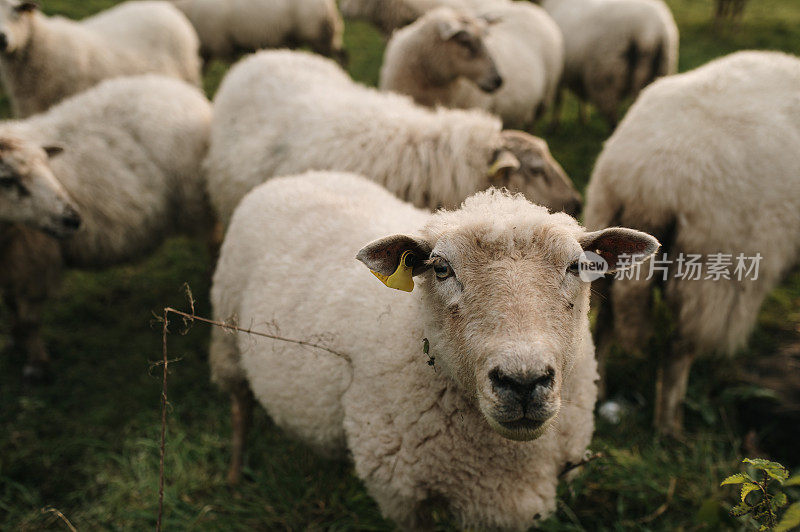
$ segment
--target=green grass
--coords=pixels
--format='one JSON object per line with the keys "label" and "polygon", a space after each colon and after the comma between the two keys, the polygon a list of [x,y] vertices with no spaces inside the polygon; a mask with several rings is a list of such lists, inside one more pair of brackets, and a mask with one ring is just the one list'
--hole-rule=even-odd
{"label": "green grass", "polygon": [[[98,272],[70,272],[46,315],[45,334],[54,358],[54,383],[30,388],[20,381],[22,359],[11,355],[0,356],[0,530],[66,530],[66,526],[47,508],[59,509],[80,530],[139,530],[154,527],[157,511],[158,452],[160,375],[153,363],[161,357],[160,331],[152,316],[166,305],[185,307],[182,285],[188,281],[198,301],[198,312],[207,316],[210,260],[203,244],[175,238],[142,263]],[[738,468],[744,433],[755,427],[775,458],[798,467],[800,455],[783,418],[763,415],[774,406],[767,399],[748,409],[744,399],[764,392],[737,383],[751,360],[771,354],[787,343],[797,343],[800,320],[800,273],[795,273],[767,300],[749,349],[734,361],[705,360],[697,364],[690,384],[686,442],[659,441],[650,429],[653,370],[649,359],[619,354],[612,360],[609,389],[629,402],[630,414],[616,427],[600,420],[592,447],[607,456],[590,464],[571,485],[561,485],[558,513],[543,524],[545,530],[686,530],[740,527],[725,513],[725,501],[733,501],[733,491],[717,487],[721,478]],[[229,451],[228,401],[209,382],[207,363],[208,328],[197,323],[183,336],[176,320],[169,340],[170,364],[165,529],[260,530],[289,529],[390,530],[348,464],[317,458],[310,450],[282,435],[259,409],[249,444],[248,481],[233,491],[223,482]],[[752,0],[740,28],[715,31],[710,24],[711,0],[670,0],[682,33],[681,70],[692,68],[718,56],[743,48],[772,48],[800,54],[800,2],[793,0]],[[567,100],[563,128],[548,137],[553,152],[581,189],[609,131],[596,114],[586,126],[578,125],[575,99]],[[349,23],[345,40],[350,56],[349,72],[359,81],[375,84],[384,44],[375,30],[365,23]],[[45,11],[80,18],[116,3],[112,0],[43,0]],[[208,71],[205,87],[212,95],[228,66],[217,62]],[[649,350],[664,350],[664,338],[654,340]],[[7,326],[0,324],[0,337],[7,339]],[[453,528],[443,516],[440,529]],[[1,100],[0,111],[7,114],[7,101]],[[673,495],[668,494],[672,478],[676,484]]]}

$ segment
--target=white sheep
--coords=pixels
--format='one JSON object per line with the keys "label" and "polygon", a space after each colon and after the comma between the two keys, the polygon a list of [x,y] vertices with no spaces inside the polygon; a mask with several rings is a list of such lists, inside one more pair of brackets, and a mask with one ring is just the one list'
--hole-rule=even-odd
{"label": "white sheep", "polygon": [[0,0],[0,73],[15,115],[25,117],[45,110],[66,97],[80,92],[105,79],[119,76],[152,73],[172,76],[200,86],[199,42],[196,33],[184,15],[168,2],[150,1],[127,2],[80,21],[74,21],[61,17],[48,17],[40,13],[32,1]]}
{"label": "white sheep", "polygon": [[[536,5],[525,3],[510,3],[477,11],[478,19],[463,12],[443,7],[429,12],[414,23],[394,33],[386,49],[380,77],[380,88],[409,95],[420,104],[462,108],[481,108],[499,115],[507,127],[528,127],[555,101],[564,65],[564,45],[560,29],[545,11]],[[498,70],[503,83],[500,88],[495,81]],[[489,26],[479,23],[481,19],[490,21]]]}
{"label": "white sheep", "polygon": [[251,52],[262,48],[293,47],[308,44],[315,52],[343,59],[343,47],[342,38],[344,25],[334,0],[174,0],[175,5],[185,14],[195,27],[201,42],[201,52],[205,59],[216,57],[229,59],[239,52]]}
{"label": "white sheep", "polygon": [[[588,319],[590,285],[578,276],[578,261],[584,248],[603,252],[610,260],[629,245],[651,254],[658,244],[650,235],[619,227],[587,234],[570,216],[530,204],[524,197],[490,189],[467,199],[459,210],[428,213],[398,200],[379,185],[352,174],[312,172],[302,176],[277,178],[252,190],[237,208],[223,244],[211,291],[215,318],[265,328],[268,322],[284,336],[297,339],[326,338],[324,345],[340,354],[225,331],[213,330],[210,358],[213,379],[234,396],[234,412],[248,412],[248,386],[278,426],[329,455],[351,455],[357,472],[384,515],[408,530],[418,530],[428,523],[429,502],[442,501],[462,527],[525,529],[554,510],[558,478],[567,462],[579,463],[592,436],[597,374]],[[409,294],[387,289],[354,259],[359,260],[390,286],[414,292]],[[244,427],[238,422],[235,455],[241,457]]]}
{"label": "white sheep", "polygon": [[[740,52],[711,62],[693,71],[663,79],[644,90],[604,148],[596,164],[587,193],[586,226],[593,229],[619,223],[652,233],[661,239],[669,253],[669,278],[664,284],[658,272],[651,280],[614,280],[611,291],[611,310],[617,338],[624,347],[642,346],[652,328],[650,310],[653,284],[663,284],[664,297],[675,315],[677,329],[671,352],[662,361],[657,391],[655,425],[660,431],[676,434],[681,430],[681,407],[692,362],[697,355],[713,352],[732,354],[744,346],[752,330],[763,299],[797,258],[800,250],[800,98],[800,58],[772,52]],[[707,269],[718,252],[729,256],[728,279],[715,280],[713,273],[703,269],[700,281],[675,277],[690,268],[675,261],[700,253]],[[738,280],[739,253],[745,258],[761,255],[756,280]],[[744,267],[753,267],[753,260],[743,260]],[[598,352],[604,352],[604,342],[598,341]]]}
{"label": "white sheep", "polygon": [[549,207],[576,212],[581,198],[542,140],[519,131],[502,131],[500,120],[477,110],[431,110],[417,105],[405,96],[382,92],[354,83],[335,62],[310,53],[286,51],[262,51],[237,63],[225,77],[215,98],[211,145],[205,165],[210,197],[221,222],[226,225],[237,204],[248,191],[271,177],[318,169],[349,171],[368,176],[419,207],[456,206],[468,196],[493,184],[511,189]]}
{"label": "white sheep", "polygon": [[28,353],[27,375],[38,376],[49,358],[39,333],[42,307],[55,288],[63,266],[95,268],[140,258],[173,231],[199,232],[211,223],[199,166],[208,144],[211,115],[211,105],[199,90],[173,78],[152,75],[110,80],[66,100],[46,112],[22,121],[0,122],[0,213],[2,238],[0,286],[11,308],[14,346]]}
{"label": "white sheep", "polygon": [[[626,97],[635,97],[641,89],[658,77],[675,73],[677,69],[679,34],[672,14],[662,0],[543,0],[539,3],[552,17],[561,29],[564,36],[565,53],[564,84],[582,100],[594,104],[610,125],[616,127],[621,103]],[[553,120],[557,124],[559,104]]]}
{"label": "white sheep", "polygon": [[371,22],[386,36],[391,35],[393,31],[412,23],[427,12],[438,7],[449,7],[457,9],[480,9],[493,5],[507,4],[509,0],[341,0],[341,12],[345,17],[353,19],[363,19]]}

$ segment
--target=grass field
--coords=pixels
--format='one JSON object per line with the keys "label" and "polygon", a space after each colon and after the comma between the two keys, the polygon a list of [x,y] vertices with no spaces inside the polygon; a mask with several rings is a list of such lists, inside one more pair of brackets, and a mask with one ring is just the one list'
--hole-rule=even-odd
{"label": "grass field", "polygon": [[[157,507],[160,374],[152,364],[161,357],[160,327],[152,319],[166,304],[186,308],[182,287],[187,282],[195,293],[200,314],[209,315],[208,293],[211,262],[203,244],[178,238],[168,242],[154,255],[141,263],[100,272],[69,272],[60,293],[47,311],[45,334],[54,358],[54,382],[29,388],[20,381],[23,359],[11,354],[0,356],[0,530],[67,530],[66,524],[50,509],[57,509],[79,530],[143,530],[155,526]],[[798,419],[774,417],[768,391],[739,381],[753,360],[800,342],[800,273],[796,272],[767,300],[750,347],[734,361],[707,360],[698,363],[690,384],[687,416],[688,438],[681,443],[654,438],[650,426],[653,368],[647,360],[618,354],[612,362],[609,392],[630,404],[629,413],[618,426],[599,420],[592,449],[606,455],[587,466],[573,484],[561,487],[558,512],[542,526],[545,530],[682,530],[741,528],[725,511],[735,497],[733,490],[718,488],[720,479],[739,468],[744,434],[756,428],[762,445],[787,465],[800,466]],[[184,335],[172,334],[169,340],[171,363],[165,507],[165,530],[273,530],[277,529],[390,530],[348,464],[321,459],[286,437],[259,410],[251,436],[247,480],[237,489],[228,489],[224,480],[229,450],[228,402],[209,382],[207,363],[208,328],[198,324]],[[681,70],[692,68],[713,58],[742,48],[771,48],[800,54],[800,0],[752,0],[739,30],[713,30],[710,23],[711,0],[668,0],[682,32]],[[547,137],[554,153],[581,189],[586,185],[593,162],[609,132],[596,115],[586,127],[577,124],[575,100],[568,101],[563,129]],[[351,73],[358,80],[375,84],[384,45],[369,25],[349,22],[346,37]],[[111,5],[113,0],[43,0],[44,11],[80,18]],[[216,62],[207,75],[206,87],[211,97],[227,66]],[[663,333],[647,349],[664,349]],[[441,530],[453,528],[442,516]],[[7,339],[7,327],[0,323],[2,338]]]}

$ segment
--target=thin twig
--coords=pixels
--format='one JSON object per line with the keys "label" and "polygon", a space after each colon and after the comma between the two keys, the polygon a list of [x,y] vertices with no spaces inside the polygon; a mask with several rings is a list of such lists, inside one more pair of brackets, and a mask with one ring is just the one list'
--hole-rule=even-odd
{"label": "thin twig", "polygon": [[160,363],[163,367],[161,402],[161,425],[158,502],[158,514],[156,526],[156,531],[161,532],[162,528],[164,490],[165,478],[165,457],[167,414],[168,405],[167,394],[168,368],[169,364],[167,340],[169,331],[169,315],[174,314],[182,318],[185,326],[184,335],[188,330],[191,324],[196,321],[229,330],[312,348],[322,350],[341,358],[351,364],[351,359],[348,355],[336,351],[324,345],[310,341],[294,339],[255,330],[251,328],[246,329],[233,324],[214,320],[195,315],[195,302],[189,286],[185,284],[185,289],[191,312],[184,312],[171,307],[164,307],[162,316],[156,318],[162,323],[162,359]]}
{"label": "thin twig", "polygon": [[559,475],[559,478],[562,478],[567,475],[571,471],[589,463],[595,460],[606,457],[602,452],[596,452],[583,459],[577,463],[568,463]]}
{"label": "thin twig", "polygon": [[168,324],[168,309],[165,308],[163,313],[162,332],[162,352],[163,372],[161,402],[161,426],[160,449],[159,480],[158,511],[158,515],[156,527],[156,532],[161,532],[162,526],[165,469],[164,465],[165,457],[166,429],[167,407],[167,393],[168,367],[169,363],[167,346]]}
{"label": "thin twig", "polygon": [[64,522],[71,532],[77,532],[76,528],[62,512],[57,509],[53,507],[48,507],[41,510],[42,513],[53,513]]}
{"label": "thin twig", "polygon": [[165,316],[169,313],[173,313],[191,321],[194,320],[211,325],[217,326],[227,330],[235,331],[280,341],[322,350],[339,357],[349,362],[352,362],[349,355],[336,351],[322,344],[302,340],[294,339],[254,330],[251,328],[243,328],[232,324],[201,317],[169,307],[164,308]]}

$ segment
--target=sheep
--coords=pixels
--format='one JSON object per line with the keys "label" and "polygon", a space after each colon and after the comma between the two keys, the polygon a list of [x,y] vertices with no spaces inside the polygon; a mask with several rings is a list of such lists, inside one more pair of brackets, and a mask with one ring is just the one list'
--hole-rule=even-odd
{"label": "sheep", "polygon": [[0,73],[15,116],[23,118],[45,110],[68,96],[81,92],[108,78],[133,74],[158,73],[172,76],[200,86],[199,41],[190,23],[175,7],[166,2],[150,1],[127,2],[78,22],[59,17],[47,17],[39,12],[34,2],[15,0],[0,0]]}
{"label": "sheep", "polygon": [[207,149],[211,115],[210,103],[198,89],[174,78],[151,75],[105,81],[81,94],[68,98],[48,111],[20,121],[0,122],[0,214],[2,238],[0,286],[12,313],[12,347],[24,351],[28,358],[25,375],[34,379],[43,376],[49,357],[40,335],[42,306],[55,289],[63,267],[96,268],[140,258],[175,230],[203,235],[212,221],[201,178],[200,163]]}
{"label": "sheep", "polygon": [[213,57],[229,59],[239,52],[250,52],[260,49],[286,46],[295,47],[306,43],[316,52],[342,60],[344,56],[342,37],[344,25],[334,0],[235,0],[223,2],[216,0],[175,0],[174,4],[185,14],[194,26],[200,38],[202,56],[207,60]]}
{"label": "sheep", "polygon": [[234,208],[249,190],[271,177],[318,169],[350,171],[368,176],[419,207],[454,207],[473,193],[494,184],[525,193],[531,199],[552,208],[576,212],[580,206],[580,196],[542,140],[519,131],[502,131],[500,121],[478,110],[432,110],[415,105],[408,97],[382,92],[354,83],[335,62],[310,53],[286,51],[262,51],[237,63],[223,81],[215,98],[210,151],[204,164],[210,199],[222,225],[227,225]]}
{"label": "sheep", "polygon": [[364,19],[373,23],[384,35],[389,36],[395,30],[410,24],[430,10],[440,7],[449,7],[459,9],[481,9],[493,5],[507,4],[509,0],[341,0],[341,12],[345,17],[353,19]]}
{"label": "sheep", "polygon": [[[577,95],[580,100],[594,104],[611,127],[616,127],[621,103],[626,97],[636,97],[641,89],[658,77],[676,73],[679,39],[678,30],[669,8],[660,0],[543,0],[539,3],[552,16],[564,35],[565,54],[564,85]],[[553,126],[557,125],[559,119],[561,98],[559,97],[553,117]],[[581,119],[586,121],[581,103]]]}
{"label": "sheep", "polygon": [[[588,187],[585,219],[588,229],[619,223],[652,233],[663,241],[671,262],[666,282],[661,275],[612,281],[610,305],[602,307],[619,343],[629,350],[644,343],[652,330],[651,292],[655,284],[663,284],[664,298],[674,316],[676,330],[669,355],[661,360],[656,390],[654,426],[663,433],[680,436],[682,428],[682,406],[691,365],[696,356],[714,352],[731,355],[744,346],[752,330],[763,299],[797,258],[800,247],[800,162],[796,155],[800,149],[800,100],[796,97],[800,81],[800,58],[772,52],[741,52],[719,59],[690,72],[659,80],[643,91],[600,154]],[[715,254],[731,254],[730,279],[713,279],[705,269],[700,280],[677,278],[679,256],[702,255],[706,266],[724,259]],[[749,269],[757,266],[757,280],[735,273],[742,253],[742,265]],[[598,355],[605,353],[608,339],[598,338]]]}
{"label": "sheep", "polygon": [[[559,85],[564,63],[563,39],[559,28],[544,10],[534,4],[511,3],[479,12],[481,17],[490,21],[488,29],[475,18],[448,8],[440,8],[429,12],[414,23],[394,33],[386,49],[380,77],[380,88],[410,95],[420,104],[464,108],[482,108],[499,115],[506,127],[524,128],[531,125],[554,101]],[[497,82],[497,69],[502,79],[502,88]]]}
{"label": "sheep", "polygon": [[[324,345],[339,354],[214,329],[210,352],[212,379],[233,396],[236,440],[234,468],[240,466],[244,431],[241,412],[249,412],[249,388],[279,427],[329,456],[351,456],[358,474],[384,515],[410,531],[425,527],[431,501],[444,502],[462,527],[525,529],[555,509],[556,485],[566,463],[579,463],[592,436],[597,374],[588,319],[589,283],[580,280],[578,260],[584,249],[602,252],[613,266],[620,250],[632,248],[650,254],[658,245],[654,237],[621,227],[587,233],[566,213],[551,214],[520,196],[490,188],[467,199],[459,210],[429,213],[399,200],[377,184],[354,174],[312,171],[306,175],[276,178],[252,190],[238,206],[223,243],[211,290],[214,318],[255,325],[270,321],[286,338],[328,338]],[[358,260],[388,285],[411,293],[387,290],[358,264]],[[239,472],[232,468],[229,480],[236,481]]]}

